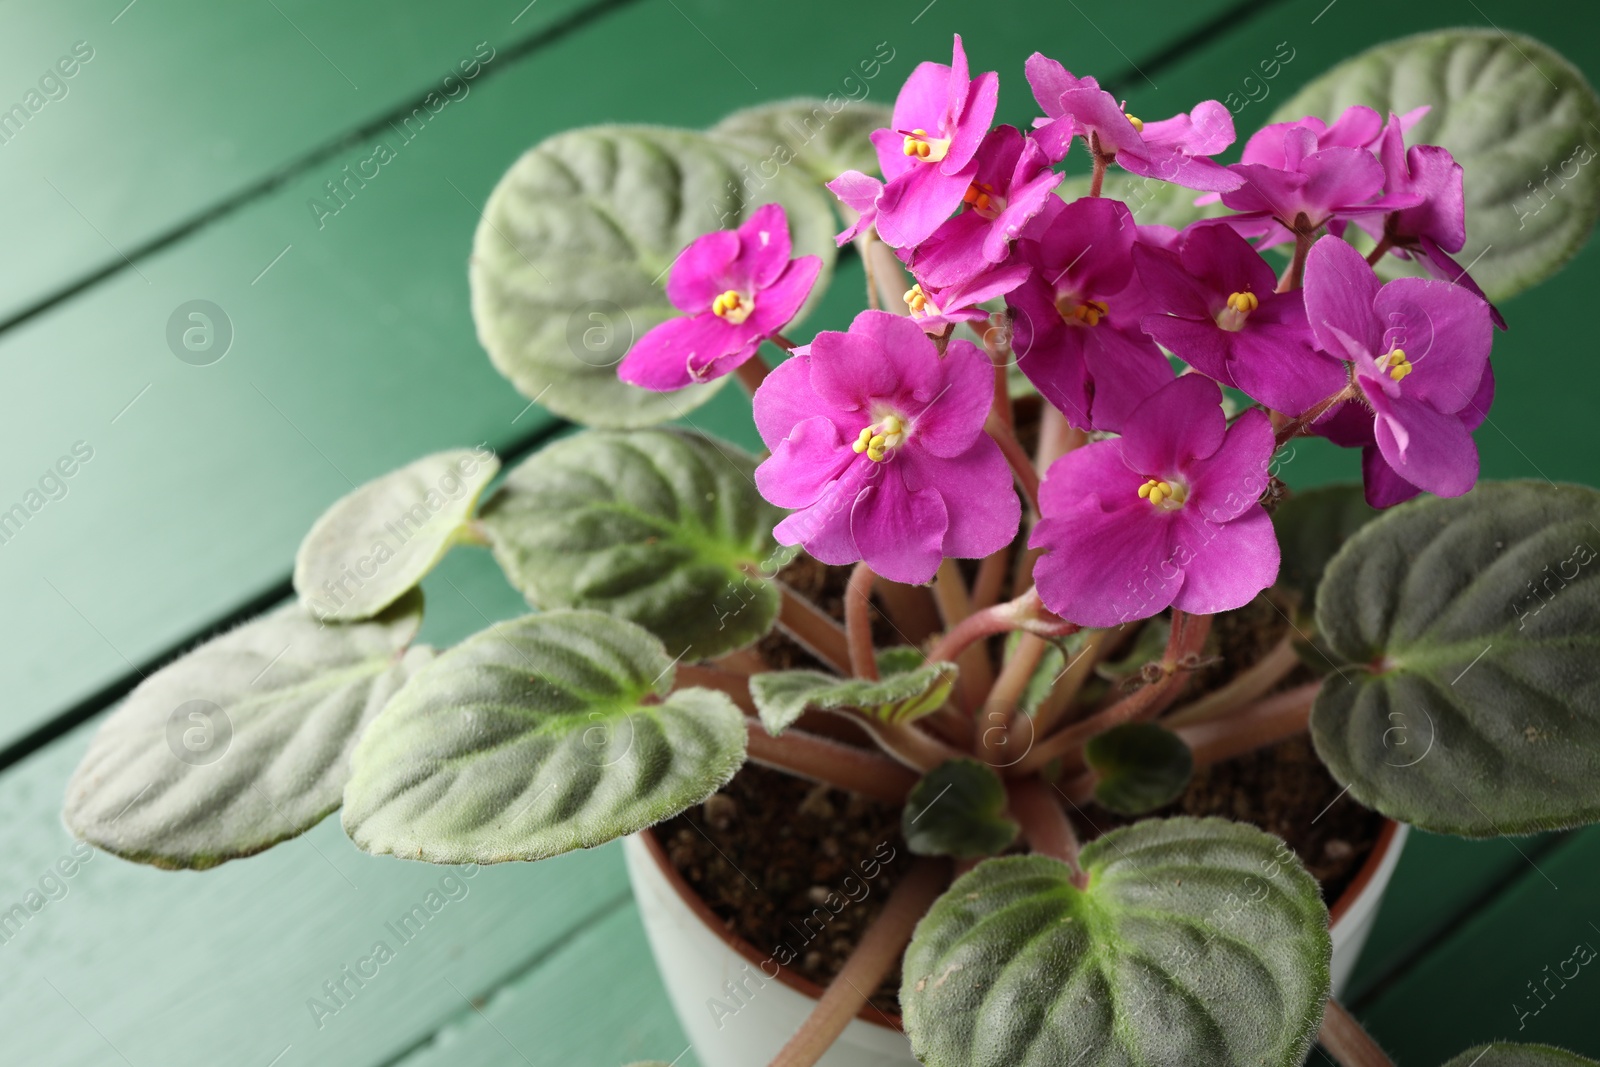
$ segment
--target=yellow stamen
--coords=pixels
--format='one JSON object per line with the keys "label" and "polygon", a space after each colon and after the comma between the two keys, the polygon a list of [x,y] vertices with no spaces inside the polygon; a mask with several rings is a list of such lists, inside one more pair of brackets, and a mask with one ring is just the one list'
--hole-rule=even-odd
{"label": "yellow stamen", "polygon": [[973,182],[964,195],[963,202],[972,207],[981,214],[991,211],[993,207],[992,190],[985,186]]}
{"label": "yellow stamen", "polygon": [[1259,299],[1252,293],[1247,291],[1231,293],[1227,300],[1227,308],[1246,314],[1255,310],[1259,307]]}
{"label": "yellow stamen", "polygon": [[931,138],[925,129],[918,128],[905,135],[903,143],[904,155],[926,162],[934,163],[941,161],[947,153],[950,143],[948,139]]}
{"label": "yellow stamen", "polygon": [[1146,499],[1154,506],[1172,509],[1183,505],[1187,497],[1187,491],[1181,483],[1170,483],[1166,481],[1150,478],[1138,488],[1138,496],[1142,499]]}
{"label": "yellow stamen", "polygon": [[1385,355],[1378,358],[1377,363],[1380,369],[1386,370],[1393,381],[1400,382],[1415,369],[1401,348],[1396,347]]}
{"label": "yellow stamen", "polygon": [[1082,301],[1058,302],[1058,309],[1062,314],[1064,319],[1074,320],[1090,327],[1096,326],[1108,312],[1108,304],[1103,301]]}
{"label": "yellow stamen", "polygon": [[905,292],[903,299],[913,313],[923,313],[929,301],[926,293],[919,284],[914,284],[912,288]]}
{"label": "yellow stamen", "polygon": [[734,325],[742,324],[754,311],[754,299],[747,298],[738,292],[730,289],[717,296],[712,303],[712,310],[714,314]]}
{"label": "yellow stamen", "polygon": [[865,453],[872,462],[883,462],[888,452],[904,441],[907,427],[903,419],[891,413],[875,424],[862,429],[852,448],[858,454]]}
{"label": "yellow stamen", "polygon": [[1129,122],[1137,131],[1142,133],[1145,124],[1138,118],[1130,114],[1124,114]]}

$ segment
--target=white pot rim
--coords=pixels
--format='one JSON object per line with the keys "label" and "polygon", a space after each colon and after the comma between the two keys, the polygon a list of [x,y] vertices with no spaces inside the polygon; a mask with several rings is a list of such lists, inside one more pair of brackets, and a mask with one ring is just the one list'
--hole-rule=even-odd
{"label": "white pot rim", "polygon": [[[687,881],[671,861],[655,832],[656,827],[651,827],[636,835],[663,878],[697,919],[729,948],[757,968],[768,963],[779,968],[776,977],[779,982],[812,1000],[820,999],[824,992],[823,987],[789,967],[781,965],[747,941],[729,931],[725,923]],[[1391,819],[1385,819],[1377,840],[1356,875],[1330,909],[1330,927],[1337,934],[1342,920],[1371,892],[1382,893],[1387,885],[1386,866],[1392,871],[1404,827]],[[889,1015],[867,1004],[855,1018],[882,1030],[903,1033],[903,1023],[900,1015]],[[1370,917],[1375,904],[1362,909]]]}

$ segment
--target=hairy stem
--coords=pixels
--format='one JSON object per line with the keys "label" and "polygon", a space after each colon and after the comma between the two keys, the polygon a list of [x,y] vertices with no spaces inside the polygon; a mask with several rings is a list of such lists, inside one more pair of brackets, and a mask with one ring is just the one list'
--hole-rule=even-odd
{"label": "hairy stem", "polygon": [[757,719],[746,720],[749,759],[754,762],[822,783],[896,805],[903,804],[919,775],[879,753],[790,728],[777,738],[770,735]]}
{"label": "hairy stem", "polygon": [[1098,138],[1096,137],[1091,149],[1093,160],[1093,168],[1089,196],[1094,197],[1101,197],[1103,184],[1108,165],[1112,157],[1102,154],[1098,149]]}
{"label": "hairy stem", "polygon": [[1309,218],[1302,212],[1296,216],[1294,229],[1296,236],[1296,244],[1292,260],[1277,288],[1278,293],[1294,291],[1301,288],[1307,256],[1315,239],[1316,228],[1311,226]]}
{"label": "hairy stem", "polygon": [[1039,513],[1038,495],[1039,491],[1039,474],[1032,461],[1012,430],[991,413],[985,423],[985,430],[997,443],[1012,469],[1018,484],[1035,514]]}
{"label": "hairy stem", "polygon": [[849,674],[850,654],[846,631],[833,618],[782,582],[778,582],[782,600],[777,624],[785,634],[793,639],[813,655],[841,674]]}
{"label": "hairy stem", "polygon": [[758,351],[736,368],[736,374],[741,384],[752,396],[765,380],[771,368]]}
{"label": "hairy stem", "polygon": [[[880,310],[881,306],[875,279],[875,273],[871,247],[876,237],[870,228],[855,238],[854,242],[863,264],[866,283],[866,301],[869,309]],[[849,220],[854,223],[854,217]],[[854,216],[854,212],[849,215]]]}
{"label": "hairy stem", "polygon": [[1285,637],[1254,665],[1235,676],[1229,683],[1168,715],[1162,722],[1169,727],[1198,723],[1225,716],[1259,698],[1269,691],[1298,666],[1300,660],[1295,650],[1292,633]]}
{"label": "hairy stem", "polygon": [[855,676],[876,681],[880,677],[876,666],[871,626],[871,595],[876,576],[866,562],[862,561],[853,568],[844,596],[844,605],[851,671]]}
{"label": "hairy stem", "polygon": [[1229,716],[1179,727],[1176,731],[1190,747],[1197,767],[1208,766],[1279,742],[1307,731],[1313,701],[1324,683],[1317,681],[1268,697],[1254,705]]}
{"label": "hairy stem", "polygon": [[1395,1067],[1390,1059],[1364,1029],[1337,1000],[1330,998],[1327,1003],[1325,1014],[1318,1036],[1319,1043],[1344,1067]]}
{"label": "hairy stem", "polygon": [[1339,391],[1322,399],[1301,415],[1297,417],[1278,430],[1275,440],[1275,446],[1280,447],[1290,440],[1308,431],[1310,427],[1328,411],[1339,403],[1356,398],[1359,394],[1359,390],[1353,380]]}
{"label": "hairy stem", "polygon": [[1087,434],[1070,426],[1062,412],[1051,404],[1043,404],[1039,438],[1035,458],[1035,468],[1043,476],[1056,459],[1087,442]]}
{"label": "hairy stem", "polygon": [[1017,705],[1049,647],[1049,643],[1044,638],[1023,632],[1012,655],[1006,661],[975,722],[974,748],[981,754],[986,754],[991,765],[1000,762],[1009,741],[1008,728],[1011,724]]}
{"label": "hairy stem", "polygon": [[756,714],[756,708],[749,692],[748,675],[712,666],[692,664],[679,664],[674,671],[674,689],[693,687],[712,689],[726,694],[748,715]]}
{"label": "hairy stem", "polygon": [[949,882],[948,862],[922,857],[891,892],[882,912],[870,925],[809,1016],[771,1062],[769,1067],[811,1067],[824,1055],[892,969],[911,938],[915,926]]}
{"label": "hairy stem", "polygon": [[981,560],[974,583],[972,594],[972,606],[976,611],[991,606],[998,600],[1003,588],[1010,562],[1010,547],[1007,546]]}
{"label": "hairy stem", "polygon": [[1051,733],[1062,719],[1103,658],[1120,645],[1123,635],[1120,630],[1096,630],[1087,640],[1084,647],[1067,665],[1055,680],[1048,696],[1034,714],[1031,726],[1035,736],[1045,736]]}
{"label": "hairy stem", "polygon": [[904,765],[922,774],[952,759],[961,758],[969,754],[933,737],[911,724],[901,723],[886,723],[862,716],[850,715],[851,719],[859,724],[885,752]]}
{"label": "hairy stem", "polygon": [[1378,243],[1372,252],[1368,254],[1367,259],[1368,264],[1374,266],[1393,248],[1393,241],[1387,234]]}
{"label": "hairy stem", "polygon": [[1087,886],[1088,878],[1078,865],[1079,843],[1072,825],[1051,794],[1051,788],[1036,777],[1012,779],[1006,784],[1011,814],[1016,818],[1033,851],[1063,861],[1072,869],[1072,882],[1081,889]]}
{"label": "hairy stem", "polygon": [[1062,758],[1064,771],[1075,772],[1083,768],[1082,746],[1091,738],[1115,726],[1154,718],[1172,701],[1188,679],[1185,663],[1199,652],[1209,631],[1212,616],[1196,616],[1174,610],[1171,633],[1167,648],[1160,665],[1161,677],[1083,721],[1073,724],[1038,743],[1016,766],[1016,774],[1033,773],[1053,759]]}
{"label": "hairy stem", "polygon": [[[934,585],[934,596],[948,634],[963,624],[972,614],[973,608],[967,587],[954,560],[946,559],[939,564]],[[980,705],[993,680],[992,667],[985,648],[973,647],[952,658],[960,669],[956,684],[956,703],[965,711],[970,711]],[[933,660],[941,657],[929,655]]]}

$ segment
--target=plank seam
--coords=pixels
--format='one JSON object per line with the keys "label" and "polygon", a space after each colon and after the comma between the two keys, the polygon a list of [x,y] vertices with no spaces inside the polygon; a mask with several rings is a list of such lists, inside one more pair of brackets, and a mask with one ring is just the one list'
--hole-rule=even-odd
{"label": "plank seam", "polygon": [[[138,270],[137,265],[215,222],[228,217],[299,178],[321,164],[358,145],[424,105],[431,88],[404,101],[360,127],[334,137],[222,199],[209,208],[173,226],[53,292],[0,321],[0,336],[128,269]],[[573,13],[498,53],[506,60],[485,67],[477,80],[486,83],[518,65],[522,60],[618,10],[638,3],[642,0],[603,0]]]}

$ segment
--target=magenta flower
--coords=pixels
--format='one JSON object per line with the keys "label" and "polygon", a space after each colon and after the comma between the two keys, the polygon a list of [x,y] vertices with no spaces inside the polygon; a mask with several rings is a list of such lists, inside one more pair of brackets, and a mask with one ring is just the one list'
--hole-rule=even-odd
{"label": "magenta flower", "polygon": [[943,353],[908,317],[868,309],[856,317],[848,333],[825,331],[769,375],[753,398],[756,426],[772,455],[755,472],[762,495],[777,506],[795,510],[773,530],[780,544],[802,544],[817,560],[836,566],[864,560],[885,579],[912,584],[928,582],[944,557],[979,558],[999,550],[1013,539],[1020,523],[1020,505],[1004,455],[983,428],[993,397],[993,368],[987,357],[972,343],[953,339]]}
{"label": "magenta flower", "polygon": [[1175,252],[1139,244],[1134,249],[1134,259],[1151,307],[1163,313],[1144,315],[1141,327],[1161,345],[1205,375],[1240,390],[1277,411],[1297,416],[1341,387],[1347,381],[1344,362],[1316,350],[1300,292],[1277,293],[1275,272],[1245,239],[1227,227],[1194,227],[1185,232]]}
{"label": "magenta flower", "polygon": [[1248,163],[1235,164],[1228,168],[1245,180],[1241,187],[1222,193],[1222,203],[1239,214],[1205,221],[1230,225],[1248,235],[1264,237],[1257,247],[1264,248],[1294,238],[1296,232],[1309,235],[1323,226],[1361,218],[1380,217],[1390,211],[1417,205],[1423,198],[1413,192],[1384,192],[1384,167],[1372,153],[1364,149],[1344,147],[1319,148],[1317,133],[1305,126],[1293,125],[1283,135],[1284,166]]}
{"label": "magenta flower", "polygon": [[[1355,221],[1375,238],[1388,241],[1397,257],[1418,260],[1431,276],[1462,285],[1487,301],[1481,288],[1450,254],[1461,251],[1466,239],[1463,169],[1446,148],[1429,145],[1404,146],[1405,121],[1392,113],[1382,131],[1378,152],[1386,177],[1386,188],[1392,193],[1415,194],[1421,201],[1415,206],[1396,210],[1379,219],[1363,216]],[[1491,303],[1491,314],[1497,328],[1507,328],[1503,318]]]}
{"label": "magenta flower", "polygon": [[855,213],[856,220],[836,237],[836,245],[841,246],[854,239],[875,224],[877,216],[877,201],[884,187],[882,181],[858,171],[850,170],[825,185],[846,208]]}
{"label": "magenta flower", "polygon": [[1338,238],[1324,238],[1312,246],[1306,263],[1305,304],[1318,347],[1352,364],[1354,383],[1371,415],[1373,438],[1382,460],[1407,484],[1446,498],[1469,492],[1478,477],[1478,455],[1470,431],[1471,413],[1463,414],[1484,386],[1493,330],[1487,303],[1464,288],[1439,281],[1405,278],[1382,285],[1360,252]]}
{"label": "magenta flower", "polygon": [[674,264],[665,289],[670,302],[690,317],[667,320],[638,339],[617,369],[623,381],[651,390],[667,391],[718,378],[732,371],[756,353],[761,343],[781,331],[799,310],[810,293],[822,265],[818,256],[790,260],[791,242],[786,215],[781,205],[769,204],[758,208],[739,229],[709,233],[693,241]]}
{"label": "magenta flower", "polygon": [[913,319],[929,334],[939,336],[945,334],[953,323],[988,320],[989,312],[978,305],[1010,293],[1030,275],[1032,268],[1026,263],[1013,261],[944,287],[924,286],[920,281],[904,294],[904,298]]}
{"label": "magenta flower", "polygon": [[1050,205],[1035,224],[1040,232],[1017,243],[1017,257],[1033,267],[1032,275],[1006,297],[1013,319],[1013,346],[1019,367],[1047,400],[1063,412],[1071,424],[1081,429],[1119,430],[1132,409],[1174,376],[1170,364],[1140,328],[1141,300],[1119,298],[1134,282],[1132,250],[1138,234],[1127,206],[1109,198],[1083,198],[1071,203]]}
{"label": "magenta flower", "polygon": [[971,79],[961,37],[955,35],[952,66],[926,62],[918,65],[901,89],[893,111],[893,128],[874,131],[872,137],[886,182],[877,202],[877,233],[891,247],[904,248],[920,244],[960,206],[978,170],[973,160],[994,116],[998,98],[998,76],[990,71]]}
{"label": "magenta flower", "polygon": [[914,273],[927,286],[947,286],[964,282],[1006,261],[1013,241],[1023,234],[1024,228],[1046,205],[1063,176],[1053,171],[1040,146],[1013,126],[1001,126],[988,133],[978,151],[976,176],[964,195],[965,210],[940,225],[928,239],[917,246],[910,263]]}
{"label": "magenta flower", "polygon": [[1052,163],[1064,158],[1074,137],[1082,137],[1095,154],[1109,157],[1130,173],[1201,190],[1224,191],[1239,187],[1242,179],[1208,158],[1226,149],[1236,139],[1231,114],[1220,101],[1204,100],[1189,113],[1147,123],[1125,113],[1124,107],[1091,77],[1076,78],[1058,62],[1035,52],[1026,62],[1026,73],[1035,97],[1047,118],[1036,121],[1036,137]]}
{"label": "magenta flower", "polygon": [[[1316,423],[1315,431],[1341,447],[1361,448],[1365,500],[1374,508],[1387,508],[1415,497],[1422,489],[1407,481],[1388,464],[1377,445],[1373,413],[1361,405],[1344,404],[1329,417]],[[1455,415],[1469,434],[1476,431],[1485,420],[1494,395],[1495,383],[1491,364],[1486,364],[1483,377],[1471,401]]]}
{"label": "magenta flower", "polygon": [[1250,409],[1228,425],[1217,384],[1191,374],[1168,383],[1139,406],[1122,437],[1091,443],[1066,454],[1052,465],[1040,489],[1041,519],[1030,537],[1030,547],[1046,549],[1033,570],[1036,586],[1046,606],[1063,618],[1089,627],[1108,627],[1153,615],[1170,606],[1190,613],[1210,614],[1243,606],[1275,581],[1281,559],[1270,519],[1258,500],[1269,482],[1268,466],[1276,444],[1270,421],[1260,409]]}

